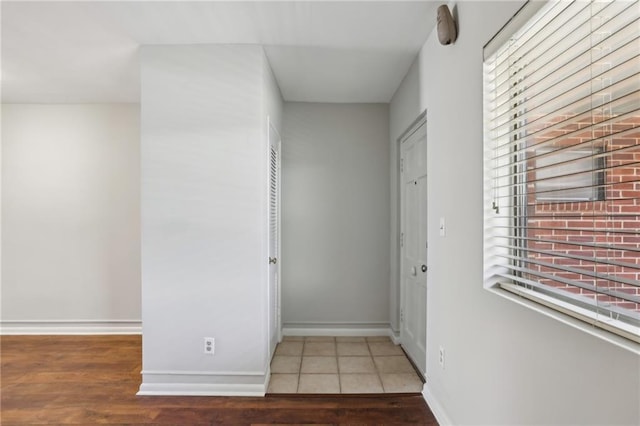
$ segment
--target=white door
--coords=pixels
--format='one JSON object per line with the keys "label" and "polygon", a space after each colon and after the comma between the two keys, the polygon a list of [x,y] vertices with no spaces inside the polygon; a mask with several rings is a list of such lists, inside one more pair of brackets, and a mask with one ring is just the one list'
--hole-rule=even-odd
{"label": "white door", "polygon": [[281,140],[278,133],[271,123],[269,123],[269,175],[268,179],[269,183],[269,231],[268,254],[269,275],[268,279],[269,309],[269,339],[270,355],[273,356],[277,343],[281,338],[280,333],[281,329],[280,322],[280,285],[279,281],[280,269],[280,179],[280,146]]}
{"label": "white door", "polygon": [[401,141],[401,264],[400,268],[401,274],[401,344],[416,365],[424,375],[426,371],[426,319],[427,297],[427,157],[426,121],[424,119],[409,130]]}

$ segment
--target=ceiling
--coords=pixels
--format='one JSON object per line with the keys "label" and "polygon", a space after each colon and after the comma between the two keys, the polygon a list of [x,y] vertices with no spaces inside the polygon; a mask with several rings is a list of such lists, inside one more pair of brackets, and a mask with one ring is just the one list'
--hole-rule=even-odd
{"label": "ceiling", "polygon": [[350,1],[286,1],[282,2],[204,1],[88,1],[63,2],[2,1],[1,17],[2,101],[6,103],[59,103],[138,102],[140,95],[138,49],[140,45],[173,44],[263,44],[285,100],[312,102],[389,102],[395,91],[435,23],[438,3],[430,1]]}

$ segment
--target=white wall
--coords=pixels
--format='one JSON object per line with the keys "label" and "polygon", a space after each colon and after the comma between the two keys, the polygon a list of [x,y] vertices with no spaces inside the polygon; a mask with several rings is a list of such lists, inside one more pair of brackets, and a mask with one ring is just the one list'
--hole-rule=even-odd
{"label": "white wall", "polygon": [[[455,424],[555,424],[640,424],[640,358],[632,353],[483,290],[483,232],[482,47],[520,7],[523,2],[459,2],[453,9],[458,18],[459,38],[455,44],[447,47],[438,44],[436,34],[432,33],[420,52],[420,109],[427,109],[429,164],[429,257],[430,261],[428,313],[427,393],[434,407],[438,405]],[[447,229],[446,238],[438,235],[439,217],[446,217]],[[438,346],[445,347],[445,370],[441,369],[438,362]]]}
{"label": "white wall", "polygon": [[91,323],[117,327],[117,321],[140,321],[140,295],[139,106],[130,104],[108,105],[15,105],[4,104],[2,108],[2,301],[2,327],[27,326],[44,331],[42,327],[71,321],[78,325]]}
{"label": "white wall", "polygon": [[398,336],[400,332],[400,320],[399,316],[400,296],[399,265],[400,261],[399,244],[400,221],[399,210],[400,203],[399,178],[399,148],[398,139],[420,114],[419,60],[417,56],[392,98],[389,109],[390,147],[389,145],[390,165],[390,208],[390,291],[389,298],[391,327]]}
{"label": "white wall", "polygon": [[[142,109],[142,237],[143,309],[143,381],[140,393],[209,394],[260,394],[264,392],[268,366],[267,347],[266,215],[267,137],[264,114],[270,109],[264,105],[278,103],[265,101],[265,55],[258,45],[143,46],[141,53]],[[204,336],[216,338],[215,356],[203,354]]]}
{"label": "white wall", "polygon": [[328,328],[380,326],[389,327],[389,137],[387,104],[337,104],[285,103],[283,129],[282,228],[282,250],[283,322],[286,327],[324,326]]}
{"label": "white wall", "polygon": [[282,119],[284,103],[281,92],[269,62],[265,54],[263,62],[263,97],[264,105],[263,118],[269,117],[272,123],[279,133],[281,132],[282,124]]}

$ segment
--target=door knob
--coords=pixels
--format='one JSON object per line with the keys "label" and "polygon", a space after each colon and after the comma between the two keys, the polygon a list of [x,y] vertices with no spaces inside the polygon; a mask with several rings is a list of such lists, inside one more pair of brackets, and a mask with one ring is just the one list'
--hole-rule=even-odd
{"label": "door knob", "polygon": [[277,258],[273,257],[274,258],[270,257],[269,258],[269,264],[276,264],[277,262]]}
{"label": "door knob", "polygon": [[428,268],[427,267],[427,266],[423,264],[421,267],[421,271],[424,272],[426,272]]}

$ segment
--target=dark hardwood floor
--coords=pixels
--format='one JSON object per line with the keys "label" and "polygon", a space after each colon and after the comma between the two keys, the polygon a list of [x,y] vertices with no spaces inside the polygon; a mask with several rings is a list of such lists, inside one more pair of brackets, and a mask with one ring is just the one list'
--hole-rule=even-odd
{"label": "dark hardwood floor", "polygon": [[262,398],[238,397],[139,397],[135,395],[140,383],[141,359],[141,336],[1,336],[0,343],[1,377],[0,400],[0,423],[4,426],[19,424],[163,424],[190,425],[217,424],[243,425],[274,424],[410,424],[437,425],[435,418],[419,394],[350,396],[305,395],[301,396],[269,396]]}

